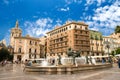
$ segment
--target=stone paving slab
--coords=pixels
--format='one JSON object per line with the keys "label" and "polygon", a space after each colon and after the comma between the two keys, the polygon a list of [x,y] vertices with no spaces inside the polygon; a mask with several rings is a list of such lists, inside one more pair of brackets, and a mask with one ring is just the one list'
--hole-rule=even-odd
{"label": "stone paving slab", "polygon": [[18,65],[13,64],[15,65],[4,66],[6,67],[0,67],[0,80],[120,80],[120,68],[119,70],[117,66],[115,66],[112,68],[98,70],[84,71],[82,73],[82,71],[79,73],[73,74],[69,74],[55,75],[56,74],[52,75],[37,74],[39,73],[36,74],[32,73],[27,73],[23,72],[23,65],[17,64]]}

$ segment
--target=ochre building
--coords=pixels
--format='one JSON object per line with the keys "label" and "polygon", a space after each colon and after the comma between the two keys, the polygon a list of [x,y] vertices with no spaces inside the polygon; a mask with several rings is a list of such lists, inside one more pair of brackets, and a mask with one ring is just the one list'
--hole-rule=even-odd
{"label": "ochre building", "polygon": [[61,26],[62,27],[57,27],[53,30],[49,31],[47,34],[47,55],[53,55],[58,54],[62,56],[66,56],[67,55],[67,51],[69,47],[70,48],[74,51],[79,51],[80,49],[81,53],[81,57],[82,55],[86,55],[89,54],[90,48],[90,39],[89,34],[88,25],[83,22],[65,22],[67,23]]}

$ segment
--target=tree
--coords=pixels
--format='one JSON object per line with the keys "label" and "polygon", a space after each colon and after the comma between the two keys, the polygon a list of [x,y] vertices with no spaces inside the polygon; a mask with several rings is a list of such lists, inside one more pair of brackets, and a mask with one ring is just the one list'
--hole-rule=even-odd
{"label": "tree", "polygon": [[8,48],[4,48],[0,49],[0,61],[2,61],[6,59],[9,60],[13,60],[13,55],[11,55],[11,53],[6,49]]}
{"label": "tree", "polygon": [[120,54],[120,48],[117,48],[117,49],[111,52],[110,55],[114,56],[118,54]]}
{"label": "tree", "polygon": [[116,50],[116,54],[120,54],[120,48],[117,48]]}
{"label": "tree", "polygon": [[118,24],[115,29],[115,33],[120,33],[120,26]]}

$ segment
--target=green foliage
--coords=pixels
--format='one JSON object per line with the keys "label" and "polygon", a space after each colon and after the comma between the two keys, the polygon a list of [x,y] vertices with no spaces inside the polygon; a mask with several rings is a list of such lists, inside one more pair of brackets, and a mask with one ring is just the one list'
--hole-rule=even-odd
{"label": "green foliage", "polygon": [[110,55],[114,56],[118,54],[120,54],[120,48],[115,49],[117,50],[111,52]]}
{"label": "green foliage", "polygon": [[13,55],[10,55],[10,53],[6,48],[2,48],[1,50],[0,48],[0,61],[7,59],[8,60],[13,60]]}
{"label": "green foliage", "polygon": [[100,36],[100,40],[103,40],[102,35]]}
{"label": "green foliage", "polygon": [[96,40],[102,40],[102,34],[99,32],[98,31],[90,30],[90,38]]}
{"label": "green foliage", "polygon": [[95,40],[98,40],[98,36],[96,34],[95,36]]}
{"label": "green foliage", "polygon": [[120,33],[120,26],[118,26],[120,25],[116,26],[115,31],[115,33]]}
{"label": "green foliage", "polygon": [[114,52],[113,50],[110,54],[110,55],[115,56],[116,54],[115,50]]}
{"label": "green foliage", "polygon": [[91,35],[90,38],[93,39],[94,39],[93,35]]}
{"label": "green foliage", "polygon": [[120,49],[119,47],[116,51],[116,54],[120,54]]}

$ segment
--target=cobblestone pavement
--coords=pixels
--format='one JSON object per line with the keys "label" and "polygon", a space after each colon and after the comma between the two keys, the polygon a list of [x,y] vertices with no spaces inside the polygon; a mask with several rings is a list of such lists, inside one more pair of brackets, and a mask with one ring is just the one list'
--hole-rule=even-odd
{"label": "cobblestone pavement", "polygon": [[14,64],[14,65],[9,64],[3,67],[0,67],[0,80],[120,80],[120,69],[118,69],[118,67],[114,65],[113,68],[97,70],[87,71],[83,71],[75,74],[71,74],[70,76],[70,74],[54,75],[47,75],[35,73],[27,73],[23,72],[23,65],[18,64]]}

